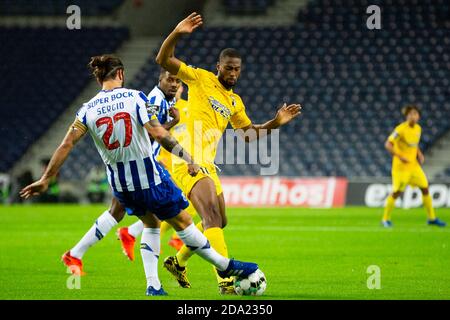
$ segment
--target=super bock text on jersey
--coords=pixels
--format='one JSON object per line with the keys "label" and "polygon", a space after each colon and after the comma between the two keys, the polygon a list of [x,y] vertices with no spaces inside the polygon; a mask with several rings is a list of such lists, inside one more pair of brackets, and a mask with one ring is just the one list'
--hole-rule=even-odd
{"label": "super bock text on jersey", "polygon": [[156,110],[152,111],[150,103],[145,94],[141,92],[124,88],[118,88],[108,91],[102,90],[93,98],[82,106],[75,118],[86,126],[106,167],[107,176],[114,194],[125,207],[128,214],[142,215],[150,210],[162,219],[170,217],[179,213],[181,209],[187,207],[187,203],[183,194],[171,181],[167,172],[155,159],[154,151],[151,145],[149,134],[143,126],[152,119],[157,119]]}
{"label": "super bock text on jersey", "polygon": [[118,88],[110,91],[101,91],[88,102],[84,104],[77,114],[77,119],[87,127],[93,139],[99,153],[106,166],[109,183],[114,191],[131,191],[149,188],[150,186],[159,184],[166,174],[156,161],[153,154],[149,136],[142,125],[157,115],[148,113],[147,107],[149,102],[146,96],[141,92],[124,88]]}

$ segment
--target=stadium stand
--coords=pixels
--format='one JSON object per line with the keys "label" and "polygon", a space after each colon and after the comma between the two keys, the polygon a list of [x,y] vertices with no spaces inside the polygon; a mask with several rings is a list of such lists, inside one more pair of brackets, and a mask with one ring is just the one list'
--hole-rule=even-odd
{"label": "stadium stand", "polygon": [[450,177],[450,167],[447,168],[441,172],[439,172],[436,176],[437,179],[441,179],[443,178]]}
{"label": "stadium stand", "polygon": [[[188,38],[183,38],[177,48],[177,54],[192,65],[214,70],[217,57],[221,49],[227,47],[239,48],[244,58],[241,78],[235,90],[241,95],[247,106],[249,116],[257,123],[267,120],[274,115],[277,106],[284,102],[299,102],[304,105],[301,119],[280,130],[280,176],[335,176],[358,177],[363,176],[384,177],[390,174],[390,159],[383,147],[386,137],[402,119],[399,109],[406,103],[416,103],[423,108],[423,127],[422,146],[425,150],[450,129],[450,119],[444,115],[450,112],[448,91],[450,76],[450,23],[447,16],[449,5],[445,0],[400,0],[370,1],[318,0],[309,2],[307,7],[300,11],[297,24],[289,27],[257,27],[237,28],[205,26]],[[89,137],[81,142],[82,148],[77,148],[62,171],[62,178],[82,179],[92,166],[102,164]],[[156,83],[158,71],[152,56],[148,63],[128,85],[148,93]],[[371,4],[386,4],[390,10],[383,13],[382,30],[366,29],[366,7]],[[224,175],[259,175],[259,165],[221,165]],[[80,68],[69,72],[77,78],[79,74],[85,74],[85,53]],[[0,141],[11,139],[6,133],[2,133]],[[70,100],[74,97],[65,91],[64,97]],[[21,152],[12,150],[15,159]],[[46,115],[46,121],[51,121],[50,116]]]}
{"label": "stadium stand", "polygon": [[106,15],[110,14],[111,12],[122,4],[124,0],[97,0],[95,1],[83,0],[10,0],[2,0],[0,3],[0,15],[41,15],[54,16],[65,15],[68,6],[73,5],[79,5],[82,9],[82,14],[91,16]]}
{"label": "stadium stand", "polygon": [[[348,177],[369,176],[380,177],[389,176],[391,160],[383,146],[387,136],[402,119],[399,109],[406,103],[418,103],[423,109],[423,125],[422,148],[426,150],[434,141],[450,129],[450,119],[444,115],[450,112],[448,89],[450,78],[450,24],[435,7],[449,8],[444,0],[415,0],[385,1],[393,11],[383,13],[383,28],[379,30],[367,30],[366,23],[368,1],[344,1],[319,0],[311,2],[299,15],[299,24],[289,27],[257,28],[204,28],[181,40],[177,48],[177,54],[191,64],[214,71],[216,59],[221,49],[227,47],[239,48],[243,56],[244,65],[241,78],[236,89],[247,105],[248,113],[255,123],[265,121],[274,115],[276,107],[283,102],[299,102],[303,104],[303,114],[299,120],[282,129],[280,135],[280,176],[344,176]],[[150,58],[148,63],[129,86],[149,92],[156,83],[158,68]],[[222,165],[224,175],[259,175],[259,165]],[[86,157],[92,159],[95,154],[92,144],[86,142]],[[66,173],[79,172],[80,162],[73,161]],[[403,6],[407,3],[417,5]]]}
{"label": "stadium stand", "polygon": [[[105,52],[114,52],[124,40],[128,38],[128,30],[123,28],[84,28],[80,30],[69,32],[62,28],[36,28],[0,27],[0,59],[3,63],[0,67],[3,75],[0,79],[0,86],[2,90],[0,97],[0,115],[2,122],[0,129],[0,146],[2,153],[0,164],[0,171],[8,171],[13,164],[36,139],[41,136],[53,121],[57,118],[88,83],[89,75],[86,65],[90,56]],[[89,43],[89,46],[80,47],[80,43]],[[44,32],[46,37],[40,37]],[[33,113],[33,117],[26,116]]]}
{"label": "stadium stand", "polygon": [[223,3],[226,9],[227,13],[232,14],[261,14],[267,12],[268,8],[276,1],[274,0],[223,0]]}

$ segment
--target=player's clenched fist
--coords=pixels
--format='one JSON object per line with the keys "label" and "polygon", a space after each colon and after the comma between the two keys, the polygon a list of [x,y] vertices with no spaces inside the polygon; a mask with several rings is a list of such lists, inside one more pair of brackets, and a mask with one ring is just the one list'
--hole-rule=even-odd
{"label": "player's clenched fist", "polygon": [[196,176],[201,169],[201,167],[197,164],[188,164],[188,173],[192,176]]}

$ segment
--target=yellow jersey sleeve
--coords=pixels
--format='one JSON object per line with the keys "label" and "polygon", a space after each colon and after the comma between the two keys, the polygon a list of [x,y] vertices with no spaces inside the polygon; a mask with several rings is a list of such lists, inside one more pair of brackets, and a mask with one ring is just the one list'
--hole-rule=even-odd
{"label": "yellow jersey sleeve", "polygon": [[397,141],[398,141],[402,134],[403,129],[403,125],[401,124],[394,129],[394,130],[389,137],[388,140],[389,141],[393,143]]}
{"label": "yellow jersey sleeve", "polygon": [[238,106],[237,112],[236,112],[231,116],[230,121],[231,124],[234,129],[238,129],[246,127],[251,125],[252,122],[246,113],[245,107],[241,99],[240,98],[237,100]]}
{"label": "yellow jersey sleeve", "polygon": [[181,79],[181,80],[187,84],[188,84],[192,83],[200,79],[201,74],[201,69],[186,65],[184,62],[181,62],[180,68],[176,76]]}

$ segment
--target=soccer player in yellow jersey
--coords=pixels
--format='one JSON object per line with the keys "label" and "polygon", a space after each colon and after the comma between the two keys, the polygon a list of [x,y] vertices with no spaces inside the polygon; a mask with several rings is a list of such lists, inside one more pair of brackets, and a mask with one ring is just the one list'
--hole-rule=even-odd
{"label": "soccer player in yellow jersey", "polygon": [[385,146],[389,153],[393,156],[392,169],[392,192],[388,197],[386,201],[382,222],[383,227],[392,227],[391,217],[391,213],[395,205],[395,201],[404,191],[408,184],[413,187],[419,187],[422,193],[423,203],[428,216],[428,224],[443,227],[446,225],[443,221],[437,218],[432,204],[432,199],[429,193],[427,177],[421,167],[424,161],[424,156],[419,147],[421,132],[421,128],[418,122],[420,118],[420,111],[418,107],[413,105],[409,105],[401,109],[406,121],[398,125],[386,141]]}
{"label": "soccer player in yellow jersey", "polygon": [[[179,120],[177,124],[169,130],[169,131],[175,139],[181,143],[180,140],[185,144],[184,139],[186,139],[186,123],[188,108],[188,102],[181,98],[183,91],[183,86],[181,85],[178,90],[176,96],[175,95],[176,101],[174,107],[178,112],[179,116]],[[159,162],[172,174],[174,165],[173,164],[173,160],[172,154],[168,152],[163,148],[162,148],[157,158],[158,162]],[[182,240],[178,236],[175,231],[168,244],[173,247],[177,250],[180,250],[183,244]],[[161,236],[166,232],[172,228],[170,224],[166,222],[161,222]],[[185,210],[194,218],[197,214],[193,206],[189,201],[189,206]],[[201,230],[201,222],[196,226]]]}
{"label": "soccer player in yellow jersey", "polygon": [[[225,204],[221,185],[214,164],[217,145],[224,131],[229,123],[242,134],[247,142],[258,138],[287,123],[300,114],[301,106],[297,104],[283,105],[272,120],[260,125],[253,124],[246,113],[244,104],[239,96],[231,90],[236,84],[241,72],[241,57],[235,49],[225,49],[220,53],[216,74],[206,70],[189,66],[175,57],[174,53],[176,44],[181,35],[191,33],[202,24],[202,17],[194,12],[179,23],[163,43],[156,59],[157,63],[187,84],[189,90],[187,128],[189,146],[185,145],[190,151],[194,152],[193,157],[205,169],[194,177],[184,174],[185,165],[177,162],[173,171],[173,179],[189,198],[202,219],[205,236],[209,239],[210,245],[223,255],[229,256],[222,229],[226,226]],[[163,264],[176,278],[183,288],[188,283],[185,267],[189,258],[192,254],[192,248],[183,247],[175,257],[168,257]],[[223,279],[218,277],[219,289],[222,294],[233,293],[233,278]]]}

